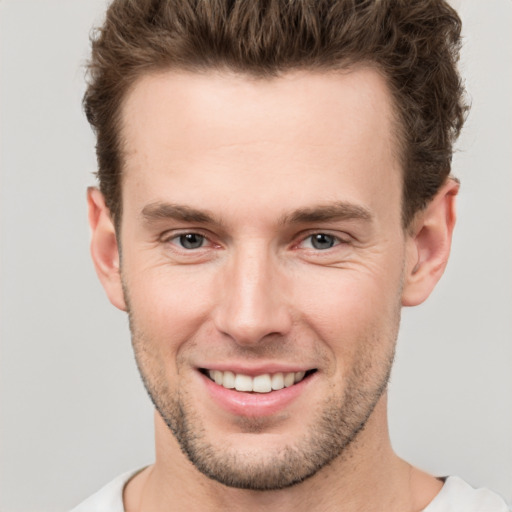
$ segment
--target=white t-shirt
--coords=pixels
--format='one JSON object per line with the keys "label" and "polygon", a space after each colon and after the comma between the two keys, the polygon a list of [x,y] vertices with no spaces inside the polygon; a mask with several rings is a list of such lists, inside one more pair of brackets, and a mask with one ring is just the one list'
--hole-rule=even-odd
{"label": "white t-shirt", "polygon": [[[485,488],[475,489],[458,477],[454,476],[447,478],[442,489],[430,504],[422,512],[511,512],[501,497],[493,492]],[[119,476],[85,501],[73,509],[71,512],[124,512],[123,499],[123,491],[125,484],[140,470],[127,472]]]}

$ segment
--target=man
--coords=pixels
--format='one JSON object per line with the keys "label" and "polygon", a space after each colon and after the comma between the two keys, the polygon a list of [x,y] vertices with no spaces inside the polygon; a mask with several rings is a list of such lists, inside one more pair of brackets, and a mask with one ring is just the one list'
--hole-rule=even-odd
{"label": "man", "polygon": [[505,511],[506,504],[491,491],[473,489],[458,478],[436,479],[398,458],[391,449],[386,420],[387,389],[402,307],[423,303],[441,277],[449,255],[458,182],[449,176],[453,142],[461,130],[466,109],[456,68],[461,24],[454,11],[442,1],[270,1],[262,2],[121,0],[111,3],[104,25],[93,43],[90,83],[84,101],[88,118],[96,132],[100,188],[88,190],[92,256],[100,279],[112,304],[129,314],[135,356],[144,384],[155,406],[156,462],[138,472],[124,475],[74,510],[79,511],[145,511],[184,510]]}

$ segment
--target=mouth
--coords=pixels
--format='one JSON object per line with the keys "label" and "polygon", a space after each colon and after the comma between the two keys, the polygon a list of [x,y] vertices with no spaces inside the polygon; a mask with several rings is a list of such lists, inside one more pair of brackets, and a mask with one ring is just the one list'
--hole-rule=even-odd
{"label": "mouth", "polygon": [[291,387],[299,383],[313,375],[318,370],[314,369],[305,371],[287,372],[265,373],[253,376],[248,375],[231,371],[212,370],[201,367],[200,372],[212,381],[226,389],[229,389],[247,393],[268,393]]}

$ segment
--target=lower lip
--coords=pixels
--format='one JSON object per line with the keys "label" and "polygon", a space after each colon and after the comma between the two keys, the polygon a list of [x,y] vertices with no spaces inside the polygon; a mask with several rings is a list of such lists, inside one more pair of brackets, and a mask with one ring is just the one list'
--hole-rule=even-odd
{"label": "lower lip", "polygon": [[258,416],[269,416],[281,411],[292,402],[298,398],[306,389],[314,378],[316,373],[307,377],[300,382],[289,387],[267,393],[254,393],[240,392],[233,389],[227,389],[222,386],[217,384],[201,373],[200,374],[212,399],[221,407],[225,410],[235,415],[251,417]]}

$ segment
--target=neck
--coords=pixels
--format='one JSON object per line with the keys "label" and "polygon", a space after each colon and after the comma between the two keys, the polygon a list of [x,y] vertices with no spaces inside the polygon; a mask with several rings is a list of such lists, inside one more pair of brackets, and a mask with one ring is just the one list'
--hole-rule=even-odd
{"label": "neck", "polygon": [[129,482],[125,489],[124,498],[127,511],[154,512],[178,510],[201,511],[248,511],[277,510],[298,512],[325,511],[335,510],[344,512],[393,510],[410,512],[422,510],[433,498],[442,486],[440,482],[412,467],[394,454],[389,440],[386,411],[386,396],[382,396],[365,427],[341,455],[331,463],[303,482],[288,488],[274,491],[253,491],[227,487],[206,477],[195,468],[181,451],[175,439],[159,415],[155,415],[156,445],[156,462]]}

